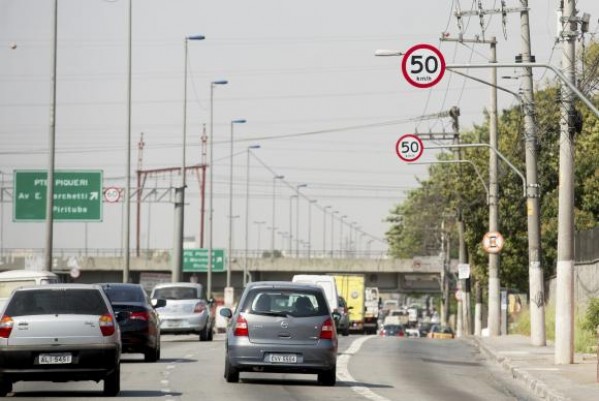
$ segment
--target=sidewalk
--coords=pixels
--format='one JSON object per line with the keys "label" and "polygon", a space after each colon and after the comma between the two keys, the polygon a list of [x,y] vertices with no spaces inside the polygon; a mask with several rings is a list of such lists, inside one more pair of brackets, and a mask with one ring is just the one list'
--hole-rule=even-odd
{"label": "sidewalk", "polygon": [[520,381],[536,394],[545,399],[552,401],[582,401],[599,400],[599,383],[597,383],[597,360],[596,355],[586,354],[576,354],[574,364],[568,365],[555,365],[554,360],[554,345],[548,345],[544,347],[531,346],[529,337],[518,335],[508,335],[496,337],[469,337],[484,355],[496,361],[516,379]]}

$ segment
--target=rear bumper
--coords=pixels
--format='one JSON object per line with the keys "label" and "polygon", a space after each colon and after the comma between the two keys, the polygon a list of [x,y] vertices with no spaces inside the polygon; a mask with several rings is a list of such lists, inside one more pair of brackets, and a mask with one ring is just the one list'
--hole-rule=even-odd
{"label": "rear bumper", "polygon": [[[254,344],[245,339],[231,344],[230,342],[227,347],[227,357],[231,366],[241,371],[285,372],[306,373],[317,373],[333,369],[336,365],[337,353],[337,345],[336,341],[326,340],[321,340],[316,344],[311,346],[301,345]],[[273,363],[268,360],[268,355],[273,353],[286,354],[295,354],[297,357],[297,363]]]}
{"label": "rear bumper", "polygon": [[198,334],[203,331],[210,322],[210,316],[206,313],[200,313],[202,314],[184,315],[161,315],[160,330],[162,334],[179,334],[194,333]]}
{"label": "rear bumper", "polygon": [[[0,349],[0,377],[11,382],[22,381],[67,381],[90,380],[98,381],[103,379],[119,366],[121,349],[118,345],[111,344],[89,345],[85,347],[63,345],[50,348],[29,346],[10,347],[10,349]],[[42,365],[38,364],[38,357],[40,353],[67,353],[72,353],[72,362],[68,364]]]}

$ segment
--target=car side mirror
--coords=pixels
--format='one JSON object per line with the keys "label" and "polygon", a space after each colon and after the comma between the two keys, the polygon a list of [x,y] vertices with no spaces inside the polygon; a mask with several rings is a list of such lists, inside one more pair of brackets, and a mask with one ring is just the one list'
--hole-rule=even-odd
{"label": "car side mirror", "polygon": [[339,321],[340,317],[341,319],[341,314],[339,312],[335,311],[331,313],[333,314],[332,315],[335,321]]}
{"label": "car side mirror", "polygon": [[152,299],[151,303],[154,308],[158,308],[166,306],[166,300],[164,299]]}
{"label": "car side mirror", "polygon": [[224,317],[229,319],[231,318],[233,314],[231,309],[226,307],[224,307],[220,309],[219,314]]}

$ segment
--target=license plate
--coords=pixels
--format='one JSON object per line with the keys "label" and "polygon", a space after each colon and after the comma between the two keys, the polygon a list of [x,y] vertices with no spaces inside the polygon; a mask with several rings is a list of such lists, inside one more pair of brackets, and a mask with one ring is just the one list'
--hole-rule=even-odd
{"label": "license plate", "polygon": [[297,355],[295,354],[270,354],[270,362],[275,363],[297,363]]}
{"label": "license plate", "polygon": [[166,327],[169,328],[177,328],[183,326],[183,321],[181,320],[166,320],[168,321],[164,321]]}
{"label": "license plate", "polygon": [[70,364],[72,361],[72,355],[69,353],[57,353],[53,354],[39,354],[39,364]]}

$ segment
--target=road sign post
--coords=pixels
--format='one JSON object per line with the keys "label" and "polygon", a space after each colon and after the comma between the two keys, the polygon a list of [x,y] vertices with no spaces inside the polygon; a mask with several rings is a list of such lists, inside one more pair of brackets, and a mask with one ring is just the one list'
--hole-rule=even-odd
{"label": "road sign post", "polygon": [[[102,221],[102,184],[103,178],[102,171],[54,171],[54,195],[53,216],[54,220],[69,221]],[[13,217],[14,221],[41,221],[46,220],[47,172],[40,170],[16,170],[13,175],[15,183]]]}
{"label": "road sign post", "polygon": [[429,88],[437,84],[442,78],[445,72],[446,64],[442,53],[434,46],[427,44],[419,44],[410,48],[405,54],[402,60],[402,72],[406,80],[413,86],[420,88]]}
{"label": "road sign post", "polygon": [[413,162],[419,159],[422,154],[424,150],[424,146],[422,141],[417,135],[411,134],[406,134],[401,136],[396,143],[396,152],[399,158],[404,161],[409,162]]}

